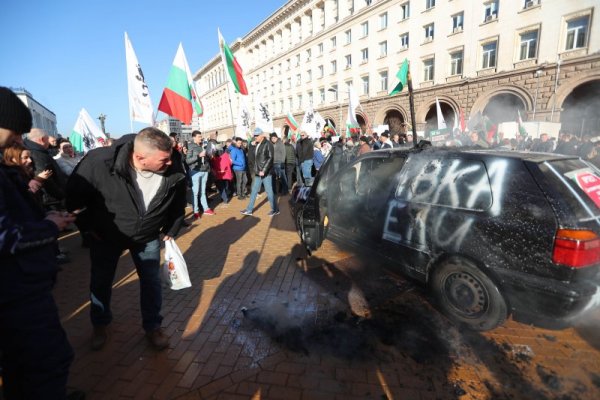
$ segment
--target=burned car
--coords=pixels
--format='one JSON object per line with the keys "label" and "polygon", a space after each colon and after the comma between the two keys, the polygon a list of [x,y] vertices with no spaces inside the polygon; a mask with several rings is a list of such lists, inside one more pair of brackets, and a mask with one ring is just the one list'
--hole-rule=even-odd
{"label": "burned car", "polygon": [[600,296],[600,170],[578,158],[551,154],[450,148],[415,148],[373,151],[346,163],[340,151],[332,153],[320,170],[312,187],[298,187],[290,202],[297,229],[308,251],[318,249],[325,238],[367,257],[372,263],[375,255],[387,268],[426,285],[441,311],[454,321],[478,330],[490,330],[503,323],[508,316],[545,326],[564,327],[595,304]]}

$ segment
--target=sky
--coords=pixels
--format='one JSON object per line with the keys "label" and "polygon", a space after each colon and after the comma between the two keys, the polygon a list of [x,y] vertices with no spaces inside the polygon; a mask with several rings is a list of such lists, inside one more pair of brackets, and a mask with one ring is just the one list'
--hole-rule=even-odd
{"label": "sky", "polygon": [[[218,26],[229,44],[241,38],[288,1],[284,0],[217,0],[213,1],[167,0],[84,0],[2,0],[0,7],[0,86],[25,88],[39,102],[56,114],[59,133],[67,137],[72,130],[81,108],[85,108],[94,119],[102,113],[106,115],[106,131],[116,138],[131,131],[129,116],[124,38],[124,32],[128,33],[148,85],[155,110],[158,104],[179,44],[182,43],[191,70],[193,74],[219,52],[217,33]],[[134,132],[145,126],[134,121]],[[167,117],[162,112],[158,119]]]}

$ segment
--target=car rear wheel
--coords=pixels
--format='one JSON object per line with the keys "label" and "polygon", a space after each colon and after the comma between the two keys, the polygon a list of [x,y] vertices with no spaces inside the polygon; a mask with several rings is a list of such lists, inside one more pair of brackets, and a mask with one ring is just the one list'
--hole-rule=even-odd
{"label": "car rear wheel", "polygon": [[457,257],[452,257],[436,267],[431,278],[431,288],[439,307],[448,317],[457,322],[468,325],[472,329],[484,331],[492,329],[503,323],[507,316],[507,305],[496,284],[484,273],[470,261]]}

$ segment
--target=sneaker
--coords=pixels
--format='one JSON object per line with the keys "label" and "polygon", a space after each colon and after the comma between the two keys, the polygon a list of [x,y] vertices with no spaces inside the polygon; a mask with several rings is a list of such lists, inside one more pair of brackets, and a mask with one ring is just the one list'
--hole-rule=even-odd
{"label": "sneaker", "polygon": [[197,212],[193,214],[193,218],[194,220],[198,220],[200,217],[200,213]]}
{"label": "sneaker", "polygon": [[237,199],[239,200],[243,200],[246,198],[243,196],[238,196]]}
{"label": "sneaker", "polygon": [[267,215],[272,217],[273,216],[279,215],[280,213],[280,211],[278,210],[274,211],[270,211]]}
{"label": "sneaker", "polygon": [[59,253],[56,257],[56,262],[57,260],[58,264],[65,264],[70,262],[71,260],[71,259],[67,254],[63,253]]}
{"label": "sneaker", "polygon": [[157,350],[163,350],[169,346],[169,339],[167,335],[163,332],[162,328],[158,328],[154,330],[146,332],[146,337],[153,347]]}
{"label": "sneaker", "polygon": [[108,339],[108,333],[107,326],[102,325],[94,326],[93,331],[91,343],[91,349],[94,351],[98,351],[102,349],[105,345]]}
{"label": "sneaker", "polygon": [[215,215],[215,213],[212,209],[208,209],[204,211],[204,214],[207,215]]}
{"label": "sneaker", "polygon": [[248,210],[244,209],[246,210],[242,210],[241,213],[244,215],[248,216],[252,216],[252,212]]}

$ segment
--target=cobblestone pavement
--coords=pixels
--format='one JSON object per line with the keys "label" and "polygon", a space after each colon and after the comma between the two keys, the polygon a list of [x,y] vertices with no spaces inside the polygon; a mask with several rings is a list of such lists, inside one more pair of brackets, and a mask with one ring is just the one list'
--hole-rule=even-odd
{"label": "cobblestone pavement", "polygon": [[62,269],[55,292],[63,323],[76,352],[69,385],[87,391],[89,399],[499,399],[600,399],[600,317],[598,313],[581,327],[559,331],[544,330],[510,321],[492,332],[480,333],[459,330],[428,305],[425,292],[402,279],[385,273],[377,265],[361,262],[326,242],[324,247],[308,258],[300,244],[287,207],[287,197],[280,199],[282,214],[270,219],[268,203],[263,195],[253,217],[240,216],[246,203],[235,199],[228,205],[217,206],[215,216],[205,216],[184,231],[177,240],[187,260],[193,287],[179,291],[164,290],[163,324],[172,342],[168,350],[157,352],[150,348],[143,335],[139,306],[139,286],[130,256],[123,255],[115,281],[112,302],[114,320],[110,327],[110,341],[102,351],[91,352],[88,293],[89,261],[76,232],[61,238],[61,246],[70,249],[73,261]]}

